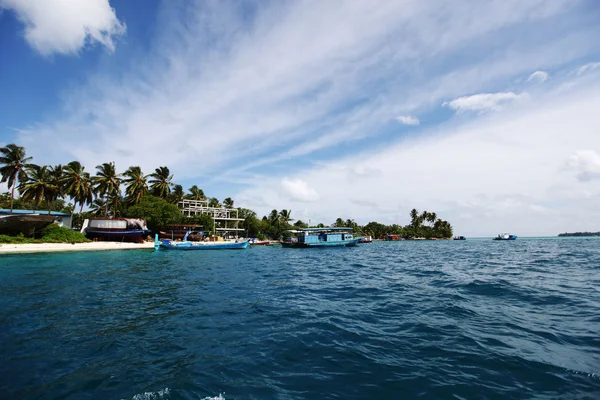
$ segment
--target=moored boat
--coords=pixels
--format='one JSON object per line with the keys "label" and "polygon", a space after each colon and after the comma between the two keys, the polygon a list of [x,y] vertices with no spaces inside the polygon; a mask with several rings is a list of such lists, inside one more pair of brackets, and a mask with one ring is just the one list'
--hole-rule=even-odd
{"label": "moored boat", "polygon": [[506,233],[502,233],[497,235],[493,240],[516,240],[517,236],[512,234]]}
{"label": "moored boat", "polygon": [[85,234],[87,238],[94,240],[142,242],[144,236],[151,232],[147,228],[145,219],[133,218],[93,218],[85,220],[81,232]]}
{"label": "moored boat", "polygon": [[466,237],[464,236],[456,236],[452,239],[455,240],[466,240]]}
{"label": "moored boat", "polygon": [[371,236],[364,236],[359,239],[359,243],[372,243],[373,240]]}
{"label": "moored boat", "polygon": [[155,250],[185,250],[183,251],[192,250],[236,250],[248,248],[249,243],[247,240],[241,241],[226,241],[202,242],[182,241],[180,242],[167,239],[161,240],[158,239],[158,235],[155,235],[155,245],[154,243]]}
{"label": "moored boat", "polygon": [[288,248],[309,248],[320,247],[343,246],[354,246],[358,244],[360,237],[355,237],[352,233],[352,228],[338,228],[306,228],[288,232],[296,235],[289,240],[282,243],[282,246]]}

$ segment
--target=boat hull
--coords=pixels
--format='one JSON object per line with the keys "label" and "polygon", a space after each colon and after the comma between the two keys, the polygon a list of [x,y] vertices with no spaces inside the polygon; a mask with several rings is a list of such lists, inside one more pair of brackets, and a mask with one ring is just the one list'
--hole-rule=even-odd
{"label": "boat hull", "polygon": [[155,250],[176,250],[183,251],[206,250],[237,250],[246,249],[249,244],[247,241],[239,242],[188,242],[190,241],[182,242],[173,242],[169,240],[164,240],[155,242]]}
{"label": "boat hull", "polygon": [[0,216],[0,234],[13,235],[22,234],[27,237],[32,237],[46,227],[51,224],[56,220],[56,216],[36,214],[12,214],[4,216]]}
{"label": "boat hull", "polygon": [[352,246],[356,246],[359,242],[361,238],[356,238],[351,240],[337,241],[328,241],[330,242],[325,241],[312,243],[292,242],[283,242],[282,246],[286,248],[308,248],[329,247]]}

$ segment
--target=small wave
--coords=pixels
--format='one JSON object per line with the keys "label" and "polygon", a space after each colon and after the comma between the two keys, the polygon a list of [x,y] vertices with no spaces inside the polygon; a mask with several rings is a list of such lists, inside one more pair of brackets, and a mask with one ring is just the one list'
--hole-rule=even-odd
{"label": "small wave", "polygon": [[155,400],[166,399],[168,398],[170,393],[170,389],[169,388],[165,388],[165,389],[157,391],[158,392],[146,392],[139,394],[137,394],[132,397],[132,400]]}
{"label": "small wave", "polygon": [[221,392],[218,396],[212,397],[206,397],[200,400],[224,400],[226,399],[222,396]]}

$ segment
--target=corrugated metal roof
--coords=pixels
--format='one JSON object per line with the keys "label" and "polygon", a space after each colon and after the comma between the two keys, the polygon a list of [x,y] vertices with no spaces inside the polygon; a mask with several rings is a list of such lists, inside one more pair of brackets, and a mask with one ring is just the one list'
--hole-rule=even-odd
{"label": "corrugated metal roof", "polygon": [[[35,214],[48,215],[48,210],[25,210],[13,209],[13,214]],[[50,215],[55,216],[70,217],[70,215],[71,214],[54,211],[50,211]],[[0,209],[0,215],[3,215],[10,214],[10,209]]]}

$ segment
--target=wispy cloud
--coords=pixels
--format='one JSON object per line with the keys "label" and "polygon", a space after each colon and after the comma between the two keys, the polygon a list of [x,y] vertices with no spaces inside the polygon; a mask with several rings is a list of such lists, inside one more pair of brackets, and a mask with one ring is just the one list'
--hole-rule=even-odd
{"label": "wispy cloud", "polygon": [[598,68],[600,68],[600,62],[591,62],[593,63],[588,63],[579,67],[575,70],[576,75],[581,75],[594,70]]}
{"label": "wispy cloud", "polygon": [[114,39],[126,32],[125,24],[119,21],[108,0],[45,0],[41,1],[19,0],[0,0],[0,8],[12,9],[25,26],[25,38],[31,46],[43,55],[49,55],[53,53],[74,54],[78,52],[88,43],[98,43],[106,47],[109,51],[113,51],[115,46]]}
{"label": "wispy cloud", "polygon": [[484,93],[468,96],[463,96],[448,102],[444,102],[442,105],[458,112],[473,111],[477,111],[482,112],[494,110],[499,110],[502,106],[518,99],[521,96],[512,92],[500,92],[496,93]]}
{"label": "wispy cloud", "polygon": [[527,82],[533,81],[538,82],[544,82],[549,79],[549,73],[544,71],[535,71],[528,77]]}
{"label": "wispy cloud", "polygon": [[399,122],[405,125],[418,125],[420,124],[420,120],[416,117],[412,116],[399,116],[395,119]]}

